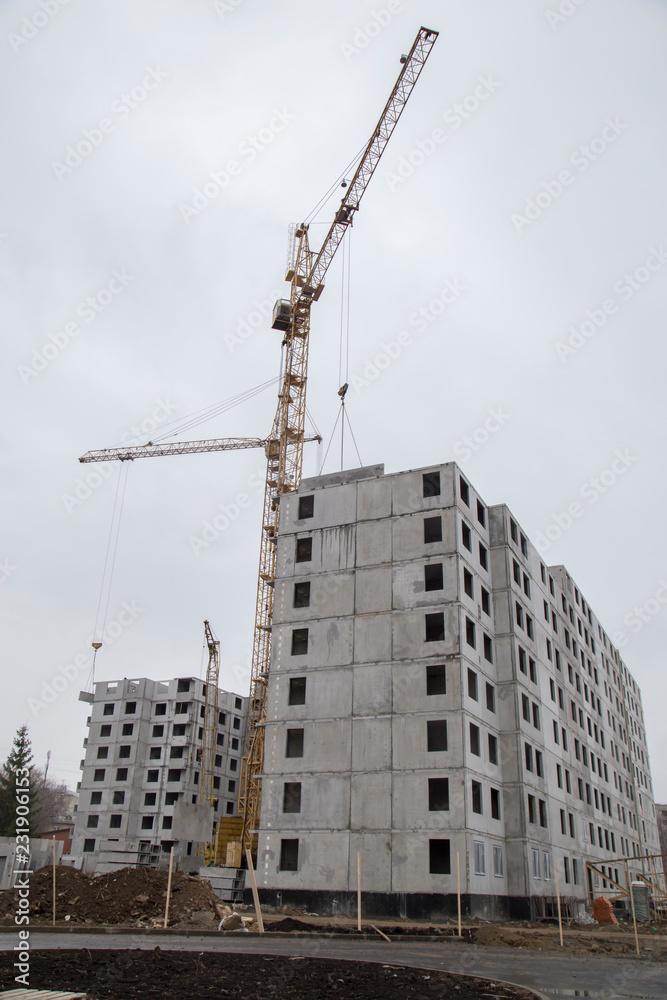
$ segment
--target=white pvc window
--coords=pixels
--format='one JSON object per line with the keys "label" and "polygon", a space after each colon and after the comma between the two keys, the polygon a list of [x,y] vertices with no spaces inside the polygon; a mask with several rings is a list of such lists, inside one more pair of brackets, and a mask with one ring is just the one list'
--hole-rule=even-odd
{"label": "white pvc window", "polygon": [[504,864],[503,851],[502,847],[498,845],[493,845],[493,859],[494,877],[504,877]]}
{"label": "white pvc window", "polygon": [[485,861],[484,842],[473,842],[474,854],[474,871],[476,875],[482,875],[486,874],[485,865]]}
{"label": "white pvc window", "polygon": [[532,849],[532,874],[535,879],[541,879],[540,851],[536,849]]}

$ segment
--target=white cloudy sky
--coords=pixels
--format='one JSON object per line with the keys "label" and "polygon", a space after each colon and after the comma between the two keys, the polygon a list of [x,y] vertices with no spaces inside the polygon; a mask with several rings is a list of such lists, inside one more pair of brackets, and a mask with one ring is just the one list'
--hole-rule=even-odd
{"label": "white cloudy sky", "polygon": [[[305,217],[368,138],[420,23],[441,35],[366,196],[352,236],[349,412],[364,465],[382,461],[391,472],[457,458],[488,503],[507,502],[533,540],[552,526],[547,561],[566,564],[609,632],[624,631],[623,655],[643,690],[657,799],[667,801],[664,653],[667,629],[667,535],[665,531],[664,394],[667,201],[664,185],[667,7],[657,0],[504,0],[373,0],[68,0],[4,0],[0,16],[3,159],[0,223],[0,282],[5,320],[2,583],[5,692],[0,707],[0,757],[23,720],[29,722],[39,764],[51,748],[54,773],[75,784],[87,710],[77,699],[85,668],[48,708],[30,710],[66,666],[89,654],[119,470],[84,483],[99,468],[76,461],[88,449],[112,446],[143,425],[142,441],[166,425],[277,376],[280,338],[265,321],[244,340],[238,334],[282,288],[288,224]],[[222,639],[222,685],[246,693],[259,537],[261,452],[138,461],[129,470],[107,621],[114,624],[125,603],[136,617],[98,657],[97,679],[144,675],[164,677],[200,672],[205,616]],[[309,407],[327,439],[336,417],[342,269],[336,260],[313,316]],[[273,388],[189,432],[187,438],[267,434],[275,403]],[[228,529],[195,554],[191,539],[242,495],[247,499]],[[501,428],[465,459],[463,443],[497,407],[505,414]],[[402,350],[382,373],[368,365],[405,331]],[[233,161],[240,165],[222,191],[192,199]],[[581,515],[563,532],[554,521],[573,503]],[[587,332],[567,354],[557,348],[588,320]],[[617,450],[629,456],[621,473],[608,473]],[[439,310],[447,283],[461,291]],[[318,471],[313,447],[303,473]],[[628,616],[646,605],[645,623]],[[357,464],[348,440],[346,464]],[[263,136],[252,156],[250,138]]]}

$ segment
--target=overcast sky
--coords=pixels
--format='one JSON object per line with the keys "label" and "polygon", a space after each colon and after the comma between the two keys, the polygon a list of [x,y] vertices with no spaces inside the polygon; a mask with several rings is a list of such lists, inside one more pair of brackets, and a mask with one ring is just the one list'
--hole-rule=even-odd
{"label": "overcast sky", "polygon": [[[5,756],[16,728],[27,720],[39,765],[52,750],[52,772],[75,786],[88,707],[77,700],[85,681],[120,468],[78,464],[84,451],[157,436],[168,424],[276,377],[281,341],[264,317],[283,284],[288,225],[304,219],[368,139],[421,23],[441,34],[365,196],[351,239],[348,410],[363,464],[382,463],[392,472],[456,459],[488,504],[507,503],[550,564],[565,564],[624,657],[642,689],[657,801],[667,801],[664,653],[667,637],[664,303],[667,284],[667,199],[664,182],[667,6],[657,0],[412,0],[68,0],[5,0],[0,11],[3,160],[0,223],[0,283],[5,319],[2,584],[4,689],[0,709],[0,758]],[[221,686],[247,694],[261,513],[262,453],[248,452],[145,460],[129,468],[107,619],[110,634],[97,659],[97,679],[200,674],[204,618],[208,618],[222,643]],[[309,409],[327,441],[337,417],[343,268],[339,253],[312,316]],[[268,434],[275,405],[275,387],[183,435],[187,438]],[[317,447],[309,446],[303,474],[317,473]],[[344,464],[358,465],[348,437]],[[337,469],[337,444],[324,471]],[[317,218],[330,221],[333,203]]]}

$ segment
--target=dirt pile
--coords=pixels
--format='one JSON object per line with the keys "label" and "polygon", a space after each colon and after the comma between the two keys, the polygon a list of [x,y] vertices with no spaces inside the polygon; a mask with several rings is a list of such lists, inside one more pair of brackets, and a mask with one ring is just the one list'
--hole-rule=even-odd
{"label": "dirt pile", "polygon": [[[96,876],[86,875],[71,867],[57,866],[56,871],[56,921],[74,924],[150,926],[164,918],[168,875],[164,872],[148,868],[126,868]],[[189,925],[216,927],[223,914],[222,903],[205,880],[180,872],[174,872],[172,879],[172,890],[169,914],[169,925]],[[30,908],[31,922],[37,925],[52,922],[52,888],[53,868],[45,867],[35,872],[30,881]],[[17,897],[13,890],[0,893],[0,923],[11,923],[17,908]]]}

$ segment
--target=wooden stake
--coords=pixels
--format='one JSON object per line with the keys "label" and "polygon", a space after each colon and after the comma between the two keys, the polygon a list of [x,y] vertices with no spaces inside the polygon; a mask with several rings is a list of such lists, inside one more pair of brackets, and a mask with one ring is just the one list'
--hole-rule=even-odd
{"label": "wooden stake", "polygon": [[391,943],[391,939],[385,934],[376,926],[371,924],[371,928],[375,931],[384,939],[390,943]]}
{"label": "wooden stake", "polygon": [[54,928],[56,924],[56,838],[53,834],[53,873],[52,877],[53,883],[52,892],[53,896],[52,921]]}
{"label": "wooden stake", "polygon": [[630,899],[631,905],[636,946],[636,951],[638,958],[640,955],[640,950],[639,946],[637,926],[635,906],[631,880],[628,864],[626,860],[625,865],[627,886]]}
{"label": "wooden stake", "polygon": [[360,933],[362,929],[361,922],[361,853],[357,851],[357,929]]}
{"label": "wooden stake", "polygon": [[555,858],[555,876],[557,899],[557,907],[559,926],[560,946],[564,948],[561,907],[559,885],[558,862]]}
{"label": "wooden stake", "polygon": [[166,900],[164,922],[163,926],[166,929],[168,925],[168,913],[169,909],[171,892],[174,851],[174,846],[172,845],[170,856],[169,870],[168,875],[167,895]]}
{"label": "wooden stake", "polygon": [[460,876],[460,859],[459,852],[456,853],[457,877],[457,898],[458,920],[458,937],[462,938],[461,915],[461,899]]}
{"label": "wooden stake", "polygon": [[246,849],[246,858],[251,880],[251,886],[259,933],[263,935],[264,931],[263,917],[260,906],[256,880],[250,849]]}

